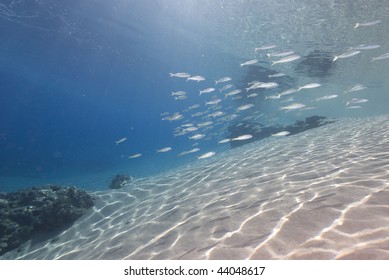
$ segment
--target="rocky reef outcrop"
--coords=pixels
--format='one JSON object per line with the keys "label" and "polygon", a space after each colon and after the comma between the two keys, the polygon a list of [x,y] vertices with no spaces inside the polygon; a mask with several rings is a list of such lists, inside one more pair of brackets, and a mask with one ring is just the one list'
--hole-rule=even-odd
{"label": "rocky reef outcrop", "polygon": [[125,186],[127,183],[131,183],[133,180],[134,179],[130,176],[125,175],[117,174],[112,180],[109,186],[110,189],[119,189],[125,187]]}
{"label": "rocky reef outcrop", "polygon": [[6,193],[0,193],[0,255],[17,247],[26,241],[30,239],[33,234],[40,231],[50,231],[70,225],[77,219],[85,213],[87,209],[91,208],[94,204],[94,200],[93,196],[82,190],[80,190],[75,187],[65,187],[54,185],[40,187],[34,187],[14,192]]}

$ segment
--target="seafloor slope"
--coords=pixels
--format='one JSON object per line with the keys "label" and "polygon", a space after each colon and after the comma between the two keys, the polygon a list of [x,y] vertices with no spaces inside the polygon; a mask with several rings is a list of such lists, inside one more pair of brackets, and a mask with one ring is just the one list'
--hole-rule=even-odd
{"label": "seafloor slope", "polygon": [[246,145],[216,156],[197,165],[177,170],[166,175],[138,181],[124,189],[97,193],[98,197],[94,210],[77,221],[71,228],[44,242],[34,240],[1,257],[9,259],[239,259],[389,259],[389,115],[371,118],[344,120],[286,138],[274,138]]}

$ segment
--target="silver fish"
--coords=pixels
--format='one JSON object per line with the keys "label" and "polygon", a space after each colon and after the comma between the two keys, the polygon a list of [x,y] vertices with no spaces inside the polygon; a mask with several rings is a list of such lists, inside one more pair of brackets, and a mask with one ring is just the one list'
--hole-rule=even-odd
{"label": "silver fish", "polygon": [[275,78],[284,76],[287,74],[281,73],[278,73],[274,74],[268,75],[268,78]]}
{"label": "silver fish", "polygon": [[282,57],[294,54],[296,52],[292,51],[277,51],[279,52],[269,53],[266,55],[269,57]]}
{"label": "silver fish", "polygon": [[252,138],[254,137],[250,134],[244,134],[246,135],[242,135],[235,138],[232,138],[231,141],[238,141],[247,140]]}
{"label": "silver fish", "polygon": [[311,84],[307,84],[298,88],[297,91],[299,91],[303,89],[311,89],[316,88],[321,86],[321,84],[319,83],[309,83]]}
{"label": "silver fish", "polygon": [[372,26],[377,24],[381,22],[381,20],[375,20],[373,21],[361,23],[356,23],[354,27],[354,29],[359,27],[363,27]]}
{"label": "silver fish", "polygon": [[248,95],[247,94],[247,98],[253,98],[258,96],[258,94],[257,93],[253,93]]}
{"label": "silver fish", "polygon": [[187,77],[187,81],[191,81],[189,80],[200,82],[200,81],[204,81],[205,79],[204,77],[200,76],[192,76],[188,78]]}
{"label": "silver fish", "polygon": [[182,100],[187,99],[187,96],[185,95],[182,95],[174,97],[176,101],[177,100]]}
{"label": "silver fish", "polygon": [[179,113],[175,113],[171,116],[169,116],[162,119],[163,120],[174,121],[179,120],[183,118],[183,117],[184,116]]}
{"label": "silver fish", "polygon": [[187,151],[182,152],[176,156],[181,156],[186,155],[192,153],[194,153],[200,151],[200,150],[199,148],[195,148]]}
{"label": "silver fish", "polygon": [[373,49],[380,48],[380,45],[374,44],[370,45],[362,44],[355,47],[350,48],[352,49],[357,50],[368,50]]}
{"label": "silver fish", "polygon": [[218,145],[219,144],[227,143],[231,141],[231,139],[227,138],[225,139],[221,139],[223,140],[218,141]]}
{"label": "silver fish", "polygon": [[290,134],[290,132],[288,131],[283,131],[273,134],[270,135],[272,136],[278,137],[282,136],[286,136]]}
{"label": "silver fish", "polygon": [[241,111],[249,109],[253,107],[255,105],[253,104],[247,104],[245,105],[239,106],[237,109],[237,111]]}
{"label": "silver fish", "polygon": [[335,95],[328,95],[321,97],[317,98],[316,101],[326,100],[333,99],[339,96],[337,95],[333,94]]}
{"label": "silver fish", "polygon": [[207,153],[206,153],[198,157],[198,159],[203,159],[211,157],[215,155],[217,153],[213,152],[209,152]]}
{"label": "silver fish", "polygon": [[129,159],[137,158],[142,156],[142,154],[138,153],[139,154],[135,154],[131,156],[129,156]]}
{"label": "silver fish", "polygon": [[198,140],[203,138],[207,135],[201,134],[196,134],[194,135],[189,137],[189,139],[194,140]]}
{"label": "silver fish", "polygon": [[170,77],[185,78],[189,78],[191,75],[187,73],[182,72],[180,73],[169,73]]}
{"label": "silver fish", "polygon": [[236,90],[231,91],[225,94],[225,99],[227,96],[231,96],[239,94],[242,92],[240,89],[236,89]]}
{"label": "silver fish", "polygon": [[258,47],[253,50],[256,51],[267,50],[272,49],[276,47],[276,45],[263,45],[265,46]]}
{"label": "silver fish", "polygon": [[171,96],[179,96],[186,95],[186,92],[184,91],[178,91],[176,92],[172,92]]}
{"label": "silver fish", "polygon": [[345,91],[345,93],[347,93],[363,90],[367,88],[367,87],[362,84],[355,84],[353,87],[348,90]]}
{"label": "silver fish", "polygon": [[205,105],[215,105],[221,102],[223,100],[219,99],[213,99],[213,100],[206,102]]}
{"label": "silver fish", "polygon": [[217,80],[215,80],[215,85],[219,84],[217,83],[222,83],[227,82],[232,80],[232,78],[228,77],[225,77],[221,78]]}
{"label": "silver fish", "polygon": [[216,90],[214,89],[216,88],[209,87],[211,88],[207,88],[203,90],[201,90],[199,91],[199,95],[203,94],[204,93],[210,93]]}
{"label": "silver fish", "polygon": [[234,85],[230,84],[228,84],[224,86],[220,89],[220,93],[221,92],[228,89],[232,88]]}
{"label": "silver fish", "polygon": [[297,90],[295,89],[290,89],[286,90],[279,94],[282,96],[291,94],[297,92]]}
{"label": "silver fish", "polygon": [[158,149],[157,151],[158,153],[167,152],[173,149],[170,147],[166,147],[164,148]]}
{"label": "silver fish", "polygon": [[348,58],[356,55],[360,53],[360,51],[358,50],[351,50],[349,51],[348,51],[342,54],[338,55],[335,56],[333,60],[333,62],[340,58]]}
{"label": "silver fish", "polygon": [[301,58],[301,56],[296,54],[292,54],[292,55],[287,56],[280,59],[276,61],[272,61],[272,66],[280,63],[286,63],[291,62],[297,60]]}
{"label": "silver fish", "polygon": [[295,103],[288,105],[289,106],[281,107],[280,110],[288,110],[286,111],[292,110],[301,109],[307,106],[303,105],[305,104],[299,103]]}
{"label": "silver fish", "polygon": [[257,59],[253,59],[249,60],[245,62],[240,64],[241,67],[249,65],[252,65],[257,63],[260,61]]}
{"label": "silver fish", "polygon": [[202,105],[197,104],[195,104],[191,106],[187,109],[191,109],[189,110],[198,108]]}
{"label": "silver fish", "polygon": [[351,100],[346,102],[346,106],[349,106],[351,104],[360,104],[368,102],[368,99],[360,99],[354,98]]}
{"label": "silver fish", "polygon": [[386,53],[377,57],[372,58],[371,62],[372,60],[372,62],[376,60],[380,60],[387,59],[389,58],[389,53]]}
{"label": "silver fish", "polygon": [[120,139],[116,141],[115,142],[117,146],[119,144],[122,143],[128,139],[125,137]]}
{"label": "silver fish", "polygon": [[217,117],[225,114],[223,113],[225,112],[219,111],[217,111],[215,112],[207,115],[210,117]]}

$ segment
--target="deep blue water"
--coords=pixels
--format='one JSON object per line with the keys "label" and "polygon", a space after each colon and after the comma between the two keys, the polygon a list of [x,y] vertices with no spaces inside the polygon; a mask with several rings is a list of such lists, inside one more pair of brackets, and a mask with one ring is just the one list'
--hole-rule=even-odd
{"label": "deep blue water", "polygon": [[[53,178],[70,177],[82,174],[97,174],[108,171],[123,170],[136,177],[148,176],[197,160],[196,156],[177,157],[177,153],[192,149],[195,142],[188,139],[188,135],[175,137],[173,132],[176,127],[196,120],[186,111],[188,107],[198,103],[206,110],[204,104],[211,97],[198,96],[198,91],[214,85],[214,80],[229,75],[237,89],[250,80],[250,68],[244,69],[238,65],[255,57],[261,59],[254,73],[264,71],[262,77],[281,72],[288,74],[279,81],[279,88],[264,92],[268,96],[286,89],[313,82],[322,83],[322,96],[336,93],[340,96],[335,104],[319,106],[319,110],[285,114],[274,106],[278,100],[256,101],[255,105],[258,111],[255,115],[242,112],[238,121],[220,121],[209,132],[211,140],[200,141],[199,146],[204,151],[229,149],[229,145],[221,147],[216,141],[228,136],[228,128],[241,122],[248,117],[261,123],[288,124],[312,115],[331,117],[365,116],[386,113],[388,97],[380,93],[387,91],[384,72],[388,70],[387,60],[379,61],[371,67],[370,59],[389,51],[386,36],[388,10],[384,4],[373,0],[364,12],[356,2],[336,3],[328,10],[329,3],[321,5],[305,1],[269,4],[265,1],[172,1],[99,0],[77,1],[32,0],[28,1],[1,1],[0,8],[0,177],[25,177],[38,178],[52,182]],[[304,58],[318,50],[318,56],[328,60],[316,68],[304,71],[304,65],[297,69],[297,62],[292,62],[290,67],[283,65],[273,67],[266,56],[253,53],[253,48],[268,44],[278,45],[277,51],[293,49]],[[362,110],[343,109],[349,97],[344,96],[343,92],[357,83],[364,83],[369,89],[369,101]],[[328,63],[335,56],[356,44],[380,44],[380,49],[364,51],[360,56]],[[198,83],[169,77],[170,72],[185,72],[206,77],[207,81]],[[223,99],[222,110],[232,115],[243,102]],[[162,112],[185,112],[185,119],[179,122],[162,120]],[[366,21],[380,19],[380,25],[354,30],[353,24]],[[175,101],[169,94],[180,89],[190,92],[188,99]],[[173,148],[171,153],[156,153],[157,149],[168,146]],[[321,95],[300,98],[299,102],[310,102]],[[134,160],[127,157],[140,152],[143,156]],[[128,140],[118,145],[114,142],[124,137]],[[6,181],[0,182],[0,187],[5,187]]]}

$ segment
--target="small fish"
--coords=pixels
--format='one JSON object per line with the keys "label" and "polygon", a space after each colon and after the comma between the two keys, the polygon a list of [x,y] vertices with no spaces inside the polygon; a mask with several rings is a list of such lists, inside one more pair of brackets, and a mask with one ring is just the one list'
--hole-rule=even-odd
{"label": "small fish", "polygon": [[187,109],[195,109],[200,107],[202,105],[196,104],[195,104],[191,106]]}
{"label": "small fish", "polygon": [[190,74],[181,72],[182,73],[169,73],[170,77],[185,78],[189,78],[191,75]]}
{"label": "small fish", "polygon": [[277,87],[278,87],[278,83],[274,82],[268,82],[266,83],[262,83],[257,87],[260,88],[271,89]]}
{"label": "small fish", "polygon": [[179,91],[175,92],[173,92],[172,91],[171,96],[179,96],[186,95],[186,92],[184,91]]}
{"label": "small fish", "polygon": [[370,45],[362,44],[355,47],[350,48],[352,49],[357,50],[368,50],[373,49],[380,48],[380,45],[375,45],[377,44]]}
{"label": "small fish", "polygon": [[290,132],[288,131],[283,131],[273,134],[270,135],[272,136],[278,137],[285,136],[286,136],[290,134]]}
{"label": "small fish", "polygon": [[359,27],[363,27],[372,26],[377,24],[381,22],[381,20],[376,20],[374,21],[367,22],[361,23],[356,23],[354,27],[354,29],[358,28]]}
{"label": "small fish", "polygon": [[282,57],[294,54],[296,52],[292,51],[278,51],[280,52],[268,53],[267,56],[270,57]]}
{"label": "small fish", "polygon": [[307,106],[303,105],[305,104],[299,103],[295,103],[288,105],[289,106],[281,107],[280,110],[288,110],[286,111],[292,110],[301,109]]}
{"label": "small fish", "polygon": [[198,140],[203,138],[207,135],[201,134],[196,134],[190,137],[188,137],[189,139],[194,140]]}
{"label": "small fish", "polygon": [[328,95],[321,97],[317,98],[316,101],[326,100],[333,99],[339,96],[337,95],[333,94],[335,95]]}
{"label": "small fish", "polygon": [[223,140],[218,141],[218,145],[219,144],[227,143],[231,141],[231,139],[227,138],[225,139],[221,139]]}
{"label": "small fish", "polygon": [[125,137],[120,139],[116,141],[115,142],[117,146],[119,144],[122,143],[128,139]]}
{"label": "small fish", "polygon": [[288,95],[294,93],[298,91],[295,89],[290,89],[286,90],[279,94],[282,96]]}
{"label": "small fish", "polygon": [[258,96],[258,94],[254,93],[247,95],[247,98],[253,98]]}
{"label": "small fish", "polygon": [[182,124],[181,127],[191,127],[195,125],[191,123],[184,123],[186,124]]}
{"label": "small fish", "polygon": [[277,94],[277,95],[266,96],[265,99],[265,100],[268,99],[279,99],[281,96],[281,94]]}
{"label": "small fish", "polygon": [[348,51],[342,54],[338,55],[335,56],[333,60],[333,62],[340,58],[348,58],[356,55],[360,53],[360,51],[358,50],[351,50],[349,51]]}
{"label": "small fish", "polygon": [[164,116],[169,114],[169,112],[165,112],[160,114],[162,116]]}
{"label": "small fish", "polygon": [[171,151],[173,149],[170,147],[166,147],[164,148],[158,149],[157,152],[160,153]]}
{"label": "small fish", "polygon": [[227,82],[232,80],[232,78],[228,77],[225,77],[221,78],[217,80],[215,80],[215,85],[219,84],[217,83],[222,83]]}
{"label": "small fish", "polygon": [[246,92],[250,90],[261,88],[259,87],[264,83],[262,82],[255,82],[253,83],[249,83],[250,87],[246,88]]}
{"label": "small fish", "polygon": [[351,104],[360,104],[368,102],[368,99],[360,99],[354,98],[351,100],[346,102],[346,106],[349,106]]}
{"label": "small fish", "polygon": [[201,90],[199,91],[199,95],[203,94],[204,93],[209,93],[215,91],[215,88],[209,87],[211,88],[207,88],[203,90]]}
{"label": "small fish", "polygon": [[189,98],[185,95],[182,95],[174,97],[175,100],[183,100]]}
{"label": "small fish", "polygon": [[215,117],[219,116],[224,115],[224,112],[220,111],[217,111],[215,112],[207,115],[210,117]]}
{"label": "small fish", "polygon": [[345,93],[355,92],[356,91],[360,91],[366,89],[367,87],[362,84],[355,84],[353,87],[348,90],[345,91]]}
{"label": "small fish", "polygon": [[247,140],[252,138],[254,137],[250,134],[244,134],[246,135],[242,135],[235,138],[232,138],[231,141],[238,141]]}
{"label": "small fish", "polygon": [[280,59],[276,61],[272,61],[272,66],[280,63],[286,63],[291,62],[297,60],[301,58],[301,56],[296,54],[292,54],[292,55],[287,56]]}
{"label": "small fish", "polygon": [[237,111],[241,111],[249,109],[253,107],[255,105],[253,104],[247,104],[245,105],[239,106],[237,109]]}
{"label": "small fish", "polygon": [[181,156],[186,155],[192,153],[194,153],[200,151],[200,149],[198,148],[193,148],[195,149],[190,149],[192,150],[182,152],[176,156]]}
{"label": "small fish", "polygon": [[207,153],[206,153],[198,157],[198,159],[203,159],[211,157],[215,155],[217,153],[213,152],[209,152]]}
{"label": "small fish", "polygon": [[258,47],[253,50],[256,51],[267,50],[272,49],[276,47],[276,45],[263,45],[265,46]]}
{"label": "small fish", "polygon": [[234,85],[230,84],[228,84],[224,86],[219,90],[221,92],[228,89],[232,88]]}
{"label": "small fish", "polygon": [[231,91],[225,94],[225,99],[227,96],[231,96],[239,94],[242,92],[240,89],[236,89],[236,90]]}
{"label": "small fish", "polygon": [[199,129],[197,127],[191,126],[193,127],[188,127],[182,130],[182,132],[186,133],[196,131]]}
{"label": "small fish", "polygon": [[208,126],[213,124],[213,122],[211,121],[205,121],[207,122],[198,123],[197,126],[200,127]]}
{"label": "small fish", "polygon": [[274,74],[268,75],[268,78],[275,78],[284,76],[287,74],[281,73],[278,73]]}
{"label": "small fish", "polygon": [[371,62],[372,60],[372,62],[376,60],[380,60],[387,59],[389,58],[389,53],[386,53],[377,57],[372,58]]}
{"label": "small fish", "polygon": [[205,112],[197,112],[197,113],[190,115],[193,117],[197,117],[201,116],[205,114]]}
{"label": "small fish", "polygon": [[299,91],[303,89],[311,89],[316,88],[321,86],[321,84],[319,83],[309,83],[311,84],[307,84],[298,88],[297,91]]}
{"label": "small fish", "polygon": [[129,156],[129,159],[138,158],[142,156],[142,154],[138,153],[139,154],[135,154],[131,156]]}
{"label": "small fish", "polygon": [[240,64],[241,67],[249,65],[252,65],[257,63],[260,61],[257,59],[253,59],[249,60],[245,62]]}
{"label": "small fish", "polygon": [[163,120],[174,121],[179,120],[183,118],[183,114],[182,116],[180,113],[176,113],[171,116],[166,117],[161,120]]}
{"label": "small fish", "polygon": [[221,102],[223,100],[219,99],[213,99],[213,100],[206,102],[205,105],[215,105]]}
{"label": "small fish", "polygon": [[187,81],[191,81],[189,80],[200,82],[200,81],[204,81],[205,79],[204,77],[200,76],[192,76],[188,78],[187,77]]}
{"label": "small fish", "polygon": [[348,109],[357,109],[362,108],[362,106],[347,106]]}

